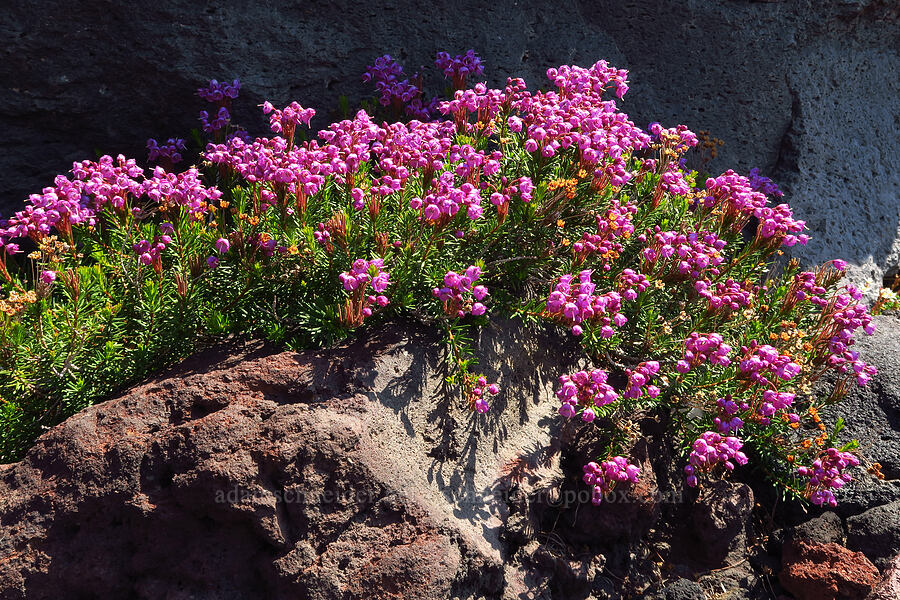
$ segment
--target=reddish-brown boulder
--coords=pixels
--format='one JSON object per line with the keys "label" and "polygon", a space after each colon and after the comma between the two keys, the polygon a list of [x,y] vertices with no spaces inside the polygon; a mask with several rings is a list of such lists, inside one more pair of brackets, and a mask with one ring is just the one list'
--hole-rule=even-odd
{"label": "reddish-brown boulder", "polygon": [[[552,374],[541,363],[541,353],[555,342],[545,339],[512,346],[518,332],[500,328],[482,339],[482,351],[511,390],[480,421],[456,396],[440,393],[440,345],[419,327],[390,327],[337,350],[301,353],[276,353],[263,347],[208,351],[115,400],[89,408],[42,436],[21,462],[0,469],[0,598],[147,598],[459,598],[496,596],[502,592],[504,575],[499,540],[501,500],[489,495],[504,466],[527,444],[548,444],[550,433],[536,422],[553,414]],[[546,353],[558,363],[561,350]]]}
{"label": "reddish-brown boulder", "polygon": [[800,600],[863,600],[879,579],[879,571],[861,552],[854,552],[835,543],[815,543],[796,539],[784,545],[782,568],[779,579],[783,587]]}

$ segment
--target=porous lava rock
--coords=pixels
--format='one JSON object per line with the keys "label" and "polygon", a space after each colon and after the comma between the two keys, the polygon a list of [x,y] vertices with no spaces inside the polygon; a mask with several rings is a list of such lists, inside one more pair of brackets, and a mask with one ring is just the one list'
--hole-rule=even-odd
{"label": "porous lava rock", "polygon": [[748,485],[719,480],[711,482],[702,490],[697,502],[693,506],[691,523],[698,542],[696,547],[703,558],[714,563],[724,561],[736,552],[743,553],[746,542],[746,528],[754,502],[753,492]]}
{"label": "porous lava rock", "polygon": [[[698,489],[684,489],[678,446],[664,412],[648,411],[628,425],[628,459],[642,467],[642,479],[594,506],[580,477],[580,465],[601,455],[608,428],[558,418],[557,376],[584,364],[571,337],[552,329],[527,329],[514,321],[489,325],[475,341],[482,372],[504,389],[486,415],[475,415],[444,381],[444,352],[434,331],[412,321],[361,332],[343,346],[323,351],[284,352],[256,343],[235,343],[211,349],[105,403],[86,409],[43,435],[20,463],[0,466],[0,598],[88,598],[374,598],[597,599],[726,595],[748,600],[779,592],[775,579],[797,598],[863,598],[880,577],[872,563],[898,554],[897,540],[881,536],[898,507],[867,491],[846,520],[850,549],[840,546],[844,533],[841,510],[776,514],[758,492],[772,489],[741,470],[732,481],[705,480]],[[850,437],[867,433],[852,411],[882,410],[881,395],[862,395],[844,411]],[[886,353],[875,361],[882,373],[893,367]],[[875,479],[859,471],[855,487]],[[877,317],[878,326],[887,330],[890,317]]]}
{"label": "porous lava rock", "polygon": [[[7,215],[78,160],[95,157],[95,151],[144,158],[146,138],[189,137],[203,103],[192,93],[204,80],[241,78],[243,86],[234,117],[255,135],[265,132],[265,122],[256,107],[267,99],[282,107],[293,100],[320,109],[312,127],[322,127],[337,115],[338,96],[347,95],[350,107],[374,92],[359,77],[374,58],[388,52],[404,64],[410,75],[432,62],[437,51],[460,53],[471,47],[484,58],[488,83],[502,86],[508,76],[523,76],[532,88],[546,85],[545,69],[563,64],[589,65],[602,58],[631,71],[632,89],[621,106],[638,123],[685,124],[726,141],[717,158],[703,168],[715,173],[759,167],[783,187],[799,218],[806,219],[815,237],[809,246],[793,250],[810,263],[839,257],[850,261],[854,280],[880,282],[883,274],[900,266],[900,77],[900,9],[894,0],[753,1],[579,0],[561,9],[533,0],[460,1],[451,5],[393,0],[259,3],[225,0],[211,4],[184,0],[150,3],[50,0],[5,2],[0,55],[0,173],[0,214]],[[432,68],[428,89],[441,91],[445,84]]]}
{"label": "porous lava rock", "polygon": [[685,579],[679,579],[664,588],[655,598],[655,600],[705,600],[706,596],[701,586],[695,582]]}
{"label": "porous lava rock", "polygon": [[799,600],[861,600],[866,597],[880,578],[880,573],[862,552],[854,552],[834,543],[824,544],[795,540],[784,547],[782,570],[779,575],[779,580],[782,586]]}
{"label": "porous lava rock", "polygon": [[835,512],[827,511],[818,516],[795,527],[792,533],[792,539],[822,544],[833,543],[843,545],[844,534],[842,521]]}
{"label": "porous lava rock", "polygon": [[492,378],[502,373],[510,389],[486,418],[476,418],[460,399],[435,387],[440,381],[440,345],[419,327],[398,325],[365,337],[339,350],[298,354],[259,347],[207,351],[116,399],[85,410],[42,436],[21,462],[5,467],[0,475],[0,598],[55,598],[64,589],[68,598],[443,598],[498,597],[506,584],[502,557],[498,536],[503,498],[491,498],[491,487],[523,447],[549,444],[546,422],[554,409],[545,364],[549,357],[557,365],[566,352],[551,337],[521,342],[518,330],[498,329],[482,338],[481,356],[492,357]]}
{"label": "porous lava rock", "polygon": [[889,565],[900,547],[900,501],[873,508],[859,515],[852,516],[847,519],[847,546],[851,549],[863,552],[870,558],[877,567],[884,569]]}

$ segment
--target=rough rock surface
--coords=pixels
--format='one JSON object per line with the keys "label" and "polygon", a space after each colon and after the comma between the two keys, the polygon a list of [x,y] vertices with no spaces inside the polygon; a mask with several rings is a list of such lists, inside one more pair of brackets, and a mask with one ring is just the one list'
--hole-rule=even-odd
{"label": "rough rock surface", "polygon": [[745,551],[747,523],[754,504],[752,489],[743,484],[724,481],[715,481],[704,488],[693,507],[691,524],[703,557],[712,562],[721,562],[738,552],[738,561]]}
{"label": "rough rock surface", "polygon": [[[236,353],[208,352],[113,401],[87,409],[44,435],[23,461],[4,468],[0,476],[0,598],[52,598],[65,589],[69,598],[440,598],[499,597],[505,585],[499,530],[503,502],[491,498],[493,484],[525,448],[549,445],[547,420],[553,409],[545,363],[566,355],[551,339],[517,341],[516,330],[499,330],[483,339],[482,353],[508,381],[510,389],[486,420],[477,418],[430,385],[438,381],[438,348],[420,329],[393,327],[334,352],[295,354],[256,348]],[[497,357],[516,342],[522,350]]]}
{"label": "rough rock surface", "polygon": [[[685,489],[665,415],[648,413],[632,424],[630,459],[643,467],[641,484],[619,489],[596,508],[579,476],[580,465],[603,446],[604,429],[568,421],[560,427],[553,390],[557,374],[576,365],[579,353],[553,332],[526,333],[513,323],[491,326],[480,338],[478,351],[487,378],[502,381],[504,391],[487,415],[474,417],[459,399],[441,390],[441,351],[434,335],[414,324],[404,323],[366,334],[338,349],[297,354],[251,345],[210,350],[109,402],[87,409],[45,434],[20,463],[0,466],[0,598],[56,598],[63,588],[69,597],[190,598],[394,598],[577,599],[726,597],[735,600],[777,597],[783,587],[799,598],[862,598],[880,577],[870,561],[885,565],[900,549],[894,525],[898,505],[873,492],[860,492],[847,523],[847,548],[840,511],[780,512],[774,523],[765,485],[755,481],[707,482],[699,489]],[[879,394],[860,396],[847,412],[849,436],[867,434],[852,414],[880,406]],[[886,353],[874,360],[883,373],[892,366]],[[878,317],[878,327],[887,332],[891,317]]]}
{"label": "rough rock surface", "polygon": [[680,579],[665,587],[656,597],[659,600],[705,600],[706,597],[701,586],[695,582],[685,579]]}
{"label": "rough rock surface", "polygon": [[812,543],[821,544],[835,543],[843,546],[844,535],[842,522],[839,516],[833,512],[827,511],[816,517],[800,524],[792,531],[792,540],[801,540]]}
{"label": "rough rock surface", "polygon": [[879,572],[861,552],[853,552],[837,544],[819,544],[796,541],[785,546],[782,571],[779,576],[781,584],[799,600],[822,600],[826,599],[861,600],[866,597],[880,577]]}
{"label": "rough rock surface", "polygon": [[847,519],[847,547],[853,550],[864,552],[878,568],[885,569],[891,562],[898,550],[900,543],[900,501],[873,508],[859,515],[853,516]]}
{"label": "rough rock surface", "polygon": [[900,597],[900,553],[894,559],[886,570],[880,582],[875,587],[865,600],[895,600]]}
{"label": "rough rock surface", "polygon": [[152,4],[14,0],[6,3],[0,32],[5,40],[0,62],[0,148],[0,214],[7,214],[77,160],[94,157],[95,150],[145,157],[145,139],[182,135],[194,126],[202,102],[191,93],[204,79],[240,77],[244,86],[235,119],[260,134],[265,123],[254,107],[267,98],[280,105],[293,100],[321,109],[314,125],[324,125],[342,93],[353,103],[372,94],[359,75],[374,57],[390,52],[412,71],[431,62],[436,51],[460,52],[472,47],[484,57],[490,83],[502,83],[508,75],[523,76],[533,86],[543,85],[545,68],[565,63],[590,64],[601,58],[632,71],[632,89],[623,107],[641,126],[653,120],[707,130],[727,142],[709,170],[760,168],[784,186],[786,198],[813,229],[814,241],[800,253],[811,262],[843,257],[851,262],[855,280],[880,280],[883,273],[900,265],[900,84],[900,10],[892,0],[753,1],[581,0],[551,11],[544,2],[509,0],[425,4],[393,1],[310,3],[253,3],[225,0],[211,5],[183,0]]}

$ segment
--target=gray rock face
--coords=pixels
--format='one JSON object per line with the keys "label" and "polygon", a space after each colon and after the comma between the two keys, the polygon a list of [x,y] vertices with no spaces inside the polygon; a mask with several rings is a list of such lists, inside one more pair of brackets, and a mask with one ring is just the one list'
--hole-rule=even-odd
{"label": "gray rock face", "polygon": [[879,569],[884,569],[888,567],[900,548],[900,501],[874,508],[861,514],[848,518],[847,523],[848,530],[847,545],[850,549],[860,551],[866,554]]}
{"label": "gray rock face", "polygon": [[707,170],[717,173],[729,168],[745,171],[756,165],[780,183],[799,217],[808,220],[815,239],[797,254],[809,262],[841,257],[850,261],[856,282],[875,281],[900,263],[900,119],[900,56],[900,12],[891,0],[826,0],[819,2],[749,1],[579,0],[563,10],[548,9],[546,3],[517,0],[420,4],[377,0],[366,3],[248,3],[226,0],[210,5],[182,0],[151,4],[12,0],[6,4],[0,31],[5,41],[0,60],[0,148],[0,213],[8,214],[77,160],[94,157],[96,151],[145,157],[145,139],[182,135],[197,125],[196,114],[202,103],[192,92],[206,79],[239,77],[244,84],[235,119],[261,134],[265,123],[255,107],[267,98],[280,105],[295,100],[321,110],[313,125],[324,126],[342,93],[353,103],[371,93],[359,76],[374,57],[390,52],[412,73],[421,65],[430,65],[436,51],[460,52],[472,47],[485,59],[488,82],[499,85],[509,75],[522,76],[534,87],[544,85],[545,68],[567,63],[588,65],[602,57],[632,72],[632,89],[622,105],[639,125],[653,120],[707,130],[727,143]]}
{"label": "gray rock face", "polygon": [[[808,262],[819,263],[836,258],[845,258],[851,262],[850,279],[860,287],[872,281],[879,284],[886,270],[894,272],[900,263],[900,145],[896,142],[881,143],[882,136],[896,137],[900,131],[900,85],[898,53],[900,41],[894,43],[893,50],[834,39],[823,39],[801,52],[787,73],[787,85],[792,97],[791,123],[784,140],[776,177],[789,195],[792,208],[807,221],[814,237],[807,247],[793,253]],[[867,297],[877,296],[877,286],[868,290]],[[900,22],[893,26],[900,32]]]}
{"label": "gray rock face", "polygon": [[657,600],[704,600],[706,596],[701,586],[695,582],[685,579],[680,579],[667,586],[656,596]]}
{"label": "gray rock face", "polygon": [[799,540],[803,540],[811,543],[822,544],[833,543],[842,544],[844,535],[841,519],[836,513],[827,511],[817,517],[799,525],[792,532],[792,539]]}

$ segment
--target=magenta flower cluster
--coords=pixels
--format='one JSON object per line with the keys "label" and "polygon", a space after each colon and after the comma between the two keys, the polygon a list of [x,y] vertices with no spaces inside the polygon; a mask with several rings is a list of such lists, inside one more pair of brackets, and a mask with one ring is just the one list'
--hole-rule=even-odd
{"label": "magenta flower cluster", "polygon": [[595,179],[621,187],[635,175],[627,167],[625,157],[635,150],[646,148],[649,144],[649,136],[627,119],[626,115],[616,111],[615,101],[602,101],[601,96],[611,83],[620,97],[627,91],[626,72],[609,67],[605,61],[600,61],[588,69],[566,66],[547,70],[547,75],[559,89],[559,93],[551,91],[534,93],[517,92],[518,97],[511,105],[520,114],[509,121],[511,132],[521,131],[525,138],[524,147],[526,151],[550,158],[560,151],[573,147],[578,148],[580,162],[587,168],[592,168]]}
{"label": "magenta flower cluster", "polygon": [[170,138],[163,144],[158,143],[156,139],[151,138],[147,140],[148,157],[148,161],[153,162],[159,162],[170,166],[178,163],[182,161],[182,157],[181,153],[185,148],[185,140],[180,138]]}
{"label": "magenta flower cluster", "polygon": [[[250,144],[239,138],[233,138],[225,144],[209,144],[204,157],[212,163],[227,165],[249,182],[271,182],[275,188],[294,195],[302,202],[319,191],[324,184],[325,177],[340,167],[328,159],[328,154],[314,146],[289,148],[286,139],[279,137],[269,139],[258,139]],[[263,199],[267,205],[277,204],[277,196],[270,191]]]}
{"label": "magenta flower cluster", "polygon": [[[403,188],[411,174],[421,170],[426,181],[431,181],[435,172],[441,171],[449,160],[454,160],[448,156],[451,150],[455,129],[454,124],[446,121],[424,123],[414,120],[408,123],[395,123],[380,127],[368,126],[368,133],[372,142],[371,150],[378,158],[378,169],[383,174],[374,185],[381,188],[380,194],[384,195]],[[351,151],[361,157],[366,157],[370,151],[367,146],[357,145]],[[319,135],[329,143],[334,143],[327,133]],[[360,125],[366,126],[367,115]]]}
{"label": "magenta flower cluster", "polygon": [[547,76],[553,84],[557,86],[564,97],[569,98],[580,95],[586,95],[600,97],[611,85],[615,87],[615,93],[618,98],[622,99],[628,90],[627,80],[628,72],[611,66],[605,60],[600,60],[589,68],[564,65],[556,69],[548,69]]}
{"label": "magenta flower cluster", "polygon": [[776,385],[767,377],[773,374],[782,380],[787,381],[798,375],[802,367],[792,360],[791,356],[779,354],[778,350],[769,345],[761,345],[753,339],[749,345],[741,348],[743,356],[739,363],[740,374],[754,382],[766,386],[772,386]]}
{"label": "magenta flower cluster", "polygon": [[790,247],[798,244],[805,245],[810,239],[808,235],[800,233],[805,229],[805,221],[794,219],[792,211],[787,204],[780,204],[774,207],[763,207],[756,210],[754,214],[759,220],[757,232],[757,239],[762,240],[775,246],[782,245]]}
{"label": "magenta flower cluster", "polygon": [[798,301],[808,300],[823,309],[829,301],[825,298],[826,290],[817,280],[817,273],[806,271],[795,275],[793,284],[790,293]]}
{"label": "magenta flower cluster", "polygon": [[360,288],[365,289],[365,287],[371,283],[373,290],[380,293],[385,291],[389,282],[389,275],[386,271],[382,271],[383,263],[382,259],[375,259],[368,261],[362,259],[358,259],[353,262],[350,271],[345,271],[339,275],[339,279],[346,291],[353,291]]}
{"label": "magenta flower cluster", "polygon": [[624,299],[630,301],[637,300],[638,294],[649,288],[650,282],[646,276],[631,269],[627,268],[623,270],[618,279],[618,289]]}
{"label": "magenta flower cluster", "polygon": [[753,290],[750,282],[739,283],[730,278],[722,282],[717,282],[713,284],[707,280],[699,280],[695,282],[694,287],[700,297],[708,299],[708,311],[713,312],[734,312],[750,306]]}
{"label": "magenta flower cluster", "polygon": [[755,216],[759,221],[755,242],[775,246],[784,245],[789,246],[808,243],[809,236],[801,233],[805,227],[805,221],[794,219],[790,207],[786,204],[781,204],[774,207],[767,207],[767,198],[762,189],[772,190],[769,186],[762,185],[759,177],[752,183],[748,178],[729,171],[719,177],[706,179],[705,185],[707,194],[703,200],[703,206],[709,208],[719,205],[724,209],[723,221],[732,223],[732,231],[739,231],[749,220],[750,216]]}
{"label": "magenta flower cluster", "polygon": [[578,275],[577,281],[574,275],[568,274],[561,277],[546,301],[546,310],[549,315],[571,327],[572,334],[577,336],[583,333],[582,323],[589,323],[600,327],[601,338],[611,338],[615,333],[613,326],[620,327],[627,322],[627,318],[621,312],[621,295],[614,291],[595,296],[596,285],[591,280],[592,270],[583,270]]}
{"label": "magenta flower cluster", "polygon": [[589,423],[597,417],[593,407],[600,407],[614,402],[619,399],[618,394],[612,386],[607,383],[608,377],[607,372],[601,369],[594,369],[588,372],[583,370],[569,375],[562,375],[559,379],[561,387],[555,394],[562,404],[559,410],[559,414],[567,418],[575,417],[578,408],[582,407],[582,420]]}
{"label": "magenta flower cluster", "polygon": [[444,304],[444,309],[447,314],[454,317],[463,317],[468,312],[475,316],[485,315],[486,308],[482,301],[488,294],[488,289],[482,285],[473,285],[479,279],[482,273],[479,267],[472,265],[467,268],[465,273],[461,275],[453,271],[448,271],[443,278],[443,287],[433,289],[433,295]]}
{"label": "magenta flower cluster", "polygon": [[144,265],[150,265],[159,261],[161,254],[172,241],[171,235],[162,234],[155,237],[152,244],[144,239],[137,242],[132,246],[133,251],[137,254],[140,262]]}
{"label": "magenta flower cluster", "polygon": [[[423,91],[420,84],[413,83],[409,78],[404,78],[403,68],[389,55],[385,55],[376,59],[373,65],[368,66],[362,77],[363,82],[374,82],[376,89],[379,94],[379,103],[384,106],[392,106],[398,110],[402,110],[408,115],[422,119],[428,118],[430,111],[430,107],[424,104],[422,99]],[[414,74],[413,80],[418,79]]]}
{"label": "magenta flower cluster", "polygon": [[684,468],[687,486],[694,487],[698,484],[698,474],[710,471],[721,463],[729,472],[735,468],[735,463],[743,465],[748,462],[747,456],[741,451],[743,443],[738,437],[724,437],[717,432],[707,431],[693,442],[687,464]]}
{"label": "magenta flower cluster", "polygon": [[[351,292],[351,297],[359,303],[358,309],[363,317],[372,316],[372,306],[385,307],[390,303],[388,299],[384,294],[389,284],[389,273],[383,270],[383,261],[379,257],[370,261],[358,259],[353,262],[350,271],[341,272],[339,279],[346,291]],[[375,294],[366,294],[370,285]]]}
{"label": "magenta flower cluster", "polygon": [[410,202],[410,207],[414,210],[421,210],[424,219],[435,224],[439,222],[444,223],[453,217],[463,208],[470,219],[476,220],[482,216],[481,195],[478,190],[472,183],[466,182],[457,187],[455,183],[455,177],[453,172],[445,171],[436,180],[435,188],[422,199],[414,197]]}
{"label": "magenta flower cluster", "polygon": [[757,210],[765,207],[767,200],[764,194],[754,189],[747,177],[742,176],[729,169],[719,177],[709,178],[705,181],[706,194],[701,202],[706,209],[721,205],[725,211],[724,220],[733,223],[732,229],[736,231],[740,230]]}
{"label": "magenta flower cluster", "polygon": [[678,361],[675,368],[680,373],[684,374],[706,362],[715,365],[728,366],[732,363],[728,355],[733,350],[728,344],[724,343],[724,339],[719,333],[702,334],[698,332],[692,332],[684,341],[685,348],[682,359]]}
{"label": "magenta flower cluster", "polygon": [[653,139],[663,141],[666,145],[668,149],[680,154],[697,145],[699,141],[696,135],[684,125],[678,125],[672,128],[663,128],[659,122],[653,122],[647,127]]}
{"label": "magenta flower cluster", "polygon": [[[54,228],[69,242],[73,226],[105,227],[109,217],[134,216],[144,232],[128,239],[139,263],[161,271],[163,253],[176,237],[172,224],[164,223],[157,234],[143,220],[159,208],[179,226],[209,223],[196,246],[208,251],[181,261],[198,277],[197,262],[215,269],[234,243],[243,260],[289,252],[273,228],[297,227],[297,261],[326,259],[340,271],[354,252],[373,252],[382,258],[356,260],[337,277],[347,294],[339,317],[345,327],[356,327],[388,302],[390,278],[383,261],[421,260],[423,273],[435,272],[426,258],[442,260],[437,276],[451,265],[467,265],[476,259],[452,256],[502,231],[508,214],[514,223],[526,215],[547,234],[543,243],[527,250],[541,264],[565,265],[539,315],[565,325],[577,336],[590,328],[587,344],[594,351],[628,322],[621,303],[641,300],[635,311],[647,310],[644,358],[654,357],[654,344],[691,320],[695,330],[742,315],[734,314],[781,292],[743,280],[750,267],[725,263],[726,243],[754,218],[760,222],[746,250],[771,255],[777,247],[806,243],[805,226],[785,204],[769,207],[767,196],[782,196],[776,185],[753,169],[748,178],[729,171],[692,190],[682,154],[699,141],[684,125],[668,129],[651,123],[649,135],[636,127],[605,94],[612,90],[620,100],[628,90],[627,73],[601,61],[588,68],[565,66],[547,71],[553,90],[531,93],[521,79],[509,79],[502,90],[479,83],[465,90],[467,80],[484,74],[481,61],[472,50],[460,56],[438,53],[435,62],[457,89],[450,101],[425,103],[420,76],[405,77],[402,67],[385,54],[362,77],[375,83],[381,104],[415,118],[407,123],[376,124],[365,111],[323,129],[314,140],[293,144],[296,127],[309,124],[316,112],[295,102],[279,110],[267,101],[262,106],[275,137],[252,140],[231,125],[231,104],[241,84],[212,82],[196,93],[215,106],[200,114],[204,129],[216,136],[204,155],[225,182],[240,175],[242,194],[228,212],[218,189],[204,186],[196,168],[177,174],[167,171],[183,158],[184,140],[148,141],[149,158],[161,163],[149,177],[132,161],[108,157],[74,164],[72,180],[61,176],[0,227],[0,246],[8,253],[18,253],[17,237],[39,241]],[[756,443],[755,426],[800,422],[794,387],[777,388],[807,367],[828,366],[866,383],[875,373],[852,348],[855,330],[872,331],[871,319],[854,288],[827,297],[833,272],[821,270],[797,275],[781,307],[786,318],[797,303],[810,299],[823,313],[806,353],[749,342],[736,369],[738,395],[747,392],[747,400],[721,397],[696,432],[710,429],[693,441],[686,471],[687,485],[696,486],[700,474],[721,466],[728,471],[747,460],[736,432]],[[592,423],[602,407],[623,399],[658,398],[673,369],[683,375],[704,365],[730,367],[732,350],[719,333],[687,334],[680,360],[664,351],[657,360],[628,359],[627,382],[616,390],[603,369],[583,370],[560,377],[560,415]],[[449,317],[484,316],[487,287],[478,284],[482,270],[473,264],[463,272],[447,271],[432,292]],[[833,449],[805,471],[814,504],[832,503],[831,489],[843,484],[841,470],[854,461]],[[640,469],[619,456],[584,466],[585,482],[592,486],[595,504],[618,482],[637,481]],[[483,414],[499,387],[464,371],[471,408]],[[684,223],[674,223],[661,202],[665,194],[690,195],[692,206]],[[686,291],[685,314],[667,325],[655,314],[664,296],[677,306],[679,291]],[[656,186],[648,211],[634,199],[647,179]],[[379,210],[402,210],[401,227],[378,218]],[[562,237],[572,236],[571,256],[553,241],[555,221]],[[326,251],[305,249],[303,238],[320,218],[311,235]],[[49,287],[58,273],[43,269],[38,277]],[[638,159],[636,152],[650,148],[658,157]],[[435,108],[449,120],[427,121]],[[665,292],[646,294],[652,281]],[[518,206],[536,197],[543,199],[537,206]],[[626,269],[621,256],[641,264]],[[522,172],[542,175],[538,185]],[[559,174],[551,187],[547,173]],[[703,387],[722,386],[704,379]],[[691,329],[680,329],[676,341]]]}
{"label": "magenta flower cluster", "polygon": [[[762,400],[758,409],[759,422],[764,425],[769,424],[771,418],[778,411],[783,411],[789,409],[793,404],[795,398],[795,394],[787,392],[779,392],[775,390],[769,389],[763,391]],[[799,422],[800,417],[795,413],[787,413],[788,422],[793,423]]]}
{"label": "magenta flower cluster", "polygon": [[[477,84],[471,89],[457,89],[452,100],[437,102],[437,109],[441,114],[453,116],[454,122],[459,130],[478,135],[490,135],[496,132],[496,124],[493,120],[505,108],[510,104],[509,99],[515,95],[513,88],[515,80],[510,79],[505,90],[487,88],[484,83]],[[510,117],[509,122],[511,129],[515,123],[515,131],[521,131],[521,120],[516,117]],[[469,122],[470,114],[475,114],[478,127]]]}
{"label": "magenta flower cluster", "polygon": [[622,394],[623,398],[628,398],[635,399],[639,398],[645,393],[651,398],[657,398],[661,391],[658,387],[650,383],[652,377],[658,373],[660,368],[659,362],[655,361],[648,361],[640,363],[634,370],[625,370],[628,377],[628,383],[625,390]]}
{"label": "magenta flower cluster", "polygon": [[627,201],[624,205],[615,200],[604,215],[597,215],[596,219],[597,227],[596,233],[585,232],[580,240],[575,242],[572,246],[576,259],[580,263],[584,261],[591,255],[600,255],[602,268],[605,272],[611,269],[611,264],[620,254],[624,250],[620,238],[630,238],[634,231],[632,220],[638,208],[632,203]]}
{"label": "magenta flower cluster", "polygon": [[685,178],[684,173],[678,162],[668,162],[659,180],[659,189],[667,191],[673,194],[685,195],[691,192],[691,186]]}
{"label": "magenta flower cluster", "polygon": [[640,468],[635,465],[629,463],[627,459],[621,456],[615,456],[599,464],[595,462],[591,462],[583,466],[583,481],[592,487],[592,503],[598,505],[602,503],[603,496],[611,491],[617,484],[626,482],[637,483],[640,475]]}
{"label": "magenta flower cluster", "polygon": [[144,181],[142,188],[145,195],[156,203],[161,203],[165,202],[184,207],[196,218],[207,213],[210,203],[214,202],[220,198],[222,194],[217,188],[207,188],[200,179],[200,175],[197,169],[193,167],[179,174],[168,173],[160,167],[156,167],[152,177]]}
{"label": "magenta flower cluster", "polygon": [[460,90],[465,88],[468,77],[480,77],[484,72],[484,68],[481,60],[471,48],[464,54],[452,57],[446,52],[438,52],[435,59],[434,63],[437,68],[441,69],[446,78],[451,78],[455,89]]}
{"label": "magenta flower cluster", "polygon": [[773,181],[769,178],[761,175],[758,168],[751,168],[748,174],[748,181],[751,188],[767,196],[773,196],[779,198],[783,197],[783,193]]}
{"label": "magenta flower cluster", "polygon": [[487,401],[487,395],[493,396],[499,393],[499,386],[495,383],[489,384],[484,376],[479,376],[476,381],[476,385],[472,389],[470,393],[474,401],[474,407],[477,412],[484,413],[490,410],[490,406]]}
{"label": "magenta flower cluster", "polygon": [[237,98],[241,86],[239,80],[236,79],[230,83],[211,80],[207,86],[197,90],[197,95],[211,103],[216,105],[215,110],[208,111],[204,110],[200,111],[199,118],[203,130],[208,133],[215,133],[224,129],[231,123],[231,116],[230,109],[232,100]]}
{"label": "magenta flower cluster", "polygon": [[722,398],[718,398],[716,402],[717,410],[717,415],[713,421],[719,433],[725,434],[736,431],[744,425],[744,421],[737,414],[749,410],[749,405],[744,401],[738,403],[733,400],[730,394]]}
{"label": "magenta flower cluster", "polygon": [[286,137],[290,136],[296,126],[302,124],[308,126],[311,120],[316,114],[315,109],[302,107],[298,102],[292,102],[287,106],[280,110],[275,108],[268,100],[262,104],[262,109],[263,113],[269,115],[269,121],[271,130],[276,133],[285,133]]}
{"label": "magenta flower cluster", "polygon": [[[38,242],[54,228],[68,236],[73,226],[95,226],[100,213],[107,209],[117,211],[124,210],[130,199],[147,198],[156,203],[186,206],[189,212],[203,212],[207,204],[219,198],[222,194],[215,188],[206,187],[200,180],[196,168],[176,175],[157,167],[148,179],[134,160],[120,155],[115,160],[109,156],[103,156],[97,162],[89,161],[75,162],[72,169],[73,179],[57,176],[54,187],[43,188],[43,194],[32,194],[23,210],[16,213],[0,225],[0,247],[10,254],[18,252],[20,246],[10,240],[27,237]],[[131,212],[140,213],[140,208],[134,207]]]}
{"label": "magenta flower cluster", "polygon": [[230,124],[231,116],[227,108],[223,106],[213,113],[205,110],[200,111],[199,115],[199,119],[201,123],[201,128],[208,133],[214,133],[225,128]]}
{"label": "magenta flower cluster", "polygon": [[837,294],[827,303],[823,313],[823,326],[820,335],[820,339],[827,339],[827,364],[843,373],[853,372],[859,385],[864,385],[877,374],[877,369],[859,359],[859,353],[851,349],[854,342],[853,335],[857,329],[862,328],[866,334],[871,335],[876,331],[866,305],[857,302],[863,296],[854,286],[848,286],[846,293]]}
{"label": "magenta flower cluster", "polygon": [[807,495],[812,503],[818,505],[836,506],[836,501],[833,490],[839,489],[852,480],[851,476],[843,471],[848,468],[859,465],[859,459],[851,453],[839,451],[835,448],[829,448],[825,453],[814,461],[811,467],[800,466],[797,470],[797,474],[803,478],[807,478]]}
{"label": "magenta flower cluster", "polygon": [[687,276],[697,280],[703,275],[717,276],[720,272],[717,267],[724,261],[723,249],[727,243],[712,233],[706,232],[679,233],[674,231],[660,231],[658,225],[651,244],[642,251],[642,257],[646,264],[642,270],[653,270],[658,277],[671,276]]}
{"label": "magenta flower cluster", "polygon": [[213,78],[206,87],[200,88],[196,92],[198,96],[211,103],[223,103],[230,99],[234,99],[238,97],[239,91],[241,86],[240,82],[237,78],[231,82],[219,82]]}

